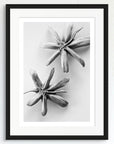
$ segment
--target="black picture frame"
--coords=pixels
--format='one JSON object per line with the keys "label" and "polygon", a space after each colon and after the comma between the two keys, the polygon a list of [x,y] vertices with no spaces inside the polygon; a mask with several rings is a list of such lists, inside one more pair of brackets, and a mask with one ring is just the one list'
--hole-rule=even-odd
{"label": "black picture frame", "polygon": [[[34,4],[7,4],[6,7],[6,139],[9,140],[107,140],[108,138],[108,5],[106,4],[66,4],[38,4],[40,5]],[[62,9],[77,9],[81,8],[86,9],[103,9],[104,11],[104,134],[102,135],[80,135],[76,136],[72,135],[68,136],[58,135],[51,136],[43,135],[40,136],[32,135],[10,135],[10,10],[15,8],[16,9],[29,9],[27,8],[38,9],[42,8],[49,9]]]}

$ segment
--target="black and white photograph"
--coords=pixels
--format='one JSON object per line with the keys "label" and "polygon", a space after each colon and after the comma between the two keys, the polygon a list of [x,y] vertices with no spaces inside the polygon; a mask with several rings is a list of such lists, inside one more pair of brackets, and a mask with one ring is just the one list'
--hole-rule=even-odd
{"label": "black and white photograph", "polygon": [[108,56],[107,52],[108,46],[108,38],[106,32],[107,31],[108,9],[107,5],[20,5],[6,5],[6,30],[7,34],[6,41],[6,52],[7,56],[6,61],[7,75],[6,112],[6,139],[81,139],[108,139],[108,87],[107,83],[108,77],[107,78]]}
{"label": "black and white photograph", "polygon": [[24,98],[24,121],[41,121],[45,122],[48,121],[63,122],[68,121],[66,122],[77,121],[90,121],[90,23],[88,22],[24,22],[24,52],[23,56],[24,64],[24,94],[25,92]]}

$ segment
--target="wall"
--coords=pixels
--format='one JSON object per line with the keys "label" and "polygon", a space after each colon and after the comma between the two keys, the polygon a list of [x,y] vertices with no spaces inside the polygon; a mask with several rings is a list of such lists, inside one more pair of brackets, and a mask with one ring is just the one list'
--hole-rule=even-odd
{"label": "wall", "polygon": [[5,57],[5,4],[11,4],[9,3],[15,4],[19,4],[17,3],[24,4],[22,3],[28,4],[32,3],[37,4],[44,3],[59,3],[63,4],[67,3],[74,4],[72,3],[79,4],[87,3],[91,4],[94,3],[94,0],[93,1],[89,0],[56,0],[58,1],[48,0],[46,1],[44,0],[5,0],[0,0],[0,144],[13,144],[17,143],[20,144],[25,144],[25,143],[29,144],[42,143],[40,144],[49,143],[69,143],[74,144],[72,143],[85,144],[97,144],[113,144],[114,140],[114,115],[113,111],[114,107],[114,85],[114,64],[113,66],[114,60],[114,49],[113,47],[114,43],[113,39],[114,27],[114,9],[113,11],[114,5],[114,1],[112,0],[96,0],[95,3],[108,3],[109,5],[109,27],[110,25],[109,31],[110,35],[109,36],[109,140],[107,141],[26,141],[11,141],[13,140],[7,141],[5,139],[5,98]]}

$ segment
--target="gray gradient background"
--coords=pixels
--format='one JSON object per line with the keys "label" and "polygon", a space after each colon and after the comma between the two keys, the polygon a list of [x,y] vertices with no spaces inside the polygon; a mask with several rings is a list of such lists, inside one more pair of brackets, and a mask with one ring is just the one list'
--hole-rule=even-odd
{"label": "gray gradient background", "polygon": [[[54,22],[56,23],[50,22],[25,22],[24,25],[24,91],[28,91],[29,90],[34,89],[34,84],[31,77],[30,72],[31,70],[35,70],[38,72],[39,76],[44,83],[49,74],[50,71],[54,66],[56,71],[52,81],[53,85],[65,77],[71,78],[70,79],[70,81],[67,86],[63,88],[63,89],[67,90],[67,94],[64,95],[64,97],[69,103],[69,104],[66,108],[62,108],[59,106],[49,101],[48,102],[48,111],[46,116],[44,118],[41,114],[41,101],[35,105],[31,107],[30,107],[25,104],[29,101],[28,100],[32,98],[33,93],[24,95],[24,121],[38,121],[47,122],[52,121],[57,122],[61,122],[68,121],[66,122],[74,121],[85,122],[90,120],[90,48],[82,48],[75,51],[84,59],[86,65],[84,68],[74,59],[70,56],[68,57],[69,61],[70,71],[68,74],[63,73],[60,64],[60,57],[57,58],[51,65],[47,67],[46,65],[47,61],[49,58],[54,52],[54,50],[51,50],[42,48],[42,45],[46,43],[48,41],[54,41],[52,36],[49,30],[49,27],[51,27],[57,31],[61,36],[66,33],[66,29],[70,23],[64,22]],[[76,38],[80,37],[89,36],[90,36],[89,31],[90,33],[90,24],[87,22],[77,22],[73,24],[76,30],[77,29],[81,27],[83,27],[83,29],[77,34]]]}

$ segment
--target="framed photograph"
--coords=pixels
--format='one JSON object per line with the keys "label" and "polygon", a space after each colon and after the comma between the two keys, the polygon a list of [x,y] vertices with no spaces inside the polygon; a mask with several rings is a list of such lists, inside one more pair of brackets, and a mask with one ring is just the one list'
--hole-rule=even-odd
{"label": "framed photograph", "polygon": [[25,5],[13,5],[8,4],[6,7],[6,139],[34,139],[38,140],[53,139],[66,139],[70,140],[97,139],[108,139],[108,4],[94,5],[57,4]]}

